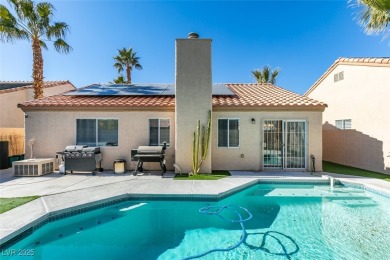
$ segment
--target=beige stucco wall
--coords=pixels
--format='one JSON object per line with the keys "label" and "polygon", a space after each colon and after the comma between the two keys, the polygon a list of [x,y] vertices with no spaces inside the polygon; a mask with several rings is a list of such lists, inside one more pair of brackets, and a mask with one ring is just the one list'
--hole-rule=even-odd
{"label": "beige stucco wall", "polygon": [[[315,171],[322,171],[322,112],[288,111],[244,111],[240,112],[222,111],[213,111],[213,128],[212,133],[213,137],[212,154],[212,166],[213,170],[247,170],[256,171],[263,170],[262,158],[263,136],[262,124],[264,120],[305,120],[307,123],[307,141],[308,145],[307,156],[307,162],[308,170],[312,170],[308,159],[312,153],[316,157]],[[218,147],[217,143],[218,135],[218,118],[222,119],[225,118],[240,119],[239,135],[240,139],[240,144],[239,148],[234,148]],[[252,124],[251,119],[255,118],[255,124]],[[243,153],[244,158],[240,157]]]}
{"label": "beige stucco wall", "polygon": [[[176,111],[175,109],[176,145],[176,163],[183,172],[192,172],[192,156],[193,134],[196,129],[198,120],[200,120],[202,125],[206,125],[209,111],[212,109],[212,89],[211,66],[211,39],[178,39],[176,42],[176,80],[175,84],[176,88],[175,93]],[[199,172],[207,173],[211,173],[211,166],[212,154],[204,160]]]}
{"label": "beige stucco wall", "polygon": [[[28,111],[29,116],[26,120],[26,158],[30,158],[30,151],[29,140],[35,139],[34,152],[34,158],[54,158],[57,152],[62,150],[68,145],[76,144],[76,118],[92,119],[96,118],[107,119],[119,119],[119,145],[115,147],[101,147],[103,155],[102,168],[107,169],[112,169],[114,159],[127,159],[127,170],[133,170],[134,164],[130,165],[130,150],[142,145],[148,145],[149,139],[149,118],[168,118],[172,121],[170,134],[171,142],[166,151],[167,170],[173,170],[173,164],[175,160],[175,116],[174,111]],[[212,114],[213,121],[211,149],[212,169],[239,170],[252,170],[256,171],[263,170],[262,163],[262,121],[268,119],[276,119],[280,120],[287,119],[306,120],[308,124],[308,146],[307,159],[312,153],[316,158],[316,171],[322,170],[321,160],[322,152],[322,134],[321,127],[322,123],[321,112],[282,111],[276,112],[245,111],[241,112],[216,111]],[[240,118],[240,148],[217,148],[217,118]],[[145,167],[155,171],[160,169],[158,163],[150,163]],[[179,153],[189,152],[191,161],[191,147],[187,147],[188,151],[179,151]],[[256,124],[251,124],[251,118],[255,118]],[[243,153],[245,158],[240,158]],[[311,169],[308,161],[308,169]]]}
{"label": "beige stucco wall", "polygon": [[[0,94],[0,128],[24,128],[24,112],[16,106],[17,104],[22,103],[26,101],[33,100],[33,89],[31,88]],[[54,87],[44,88],[44,96],[50,96],[54,95],[70,90],[74,89],[73,85],[69,84],[65,84],[57,86]]]}
{"label": "beige stucco wall", "polygon": [[24,128],[24,113],[17,106],[18,103],[26,102],[26,93],[25,89],[20,91],[11,92],[0,94],[0,128]]}
{"label": "beige stucco wall", "polygon": [[[146,112],[140,111],[135,111],[131,112],[127,111],[28,111],[29,116],[26,120],[26,158],[30,158],[30,148],[28,140],[35,139],[34,151],[33,152],[35,158],[55,158],[56,152],[64,150],[67,145],[72,145],[76,143],[76,119],[118,119],[119,128],[118,135],[118,147],[101,147],[103,159],[102,164],[103,169],[112,169],[114,159],[125,159],[127,162],[127,169],[134,170],[134,164],[130,165],[130,153],[131,149],[136,149],[141,145],[149,145],[149,119],[153,119],[158,118],[171,120],[171,124],[170,139],[171,143],[166,152],[167,169],[172,171],[174,160],[175,135],[174,122],[174,111],[168,111],[164,112],[151,110]],[[145,169],[158,170],[160,169],[159,163],[145,163]]]}
{"label": "beige stucco wall", "polygon": [[[390,66],[365,66],[347,65],[343,64],[336,67],[308,96],[326,103],[328,107],[325,111],[323,117],[323,123],[335,126],[335,120],[342,119],[352,119],[352,129],[357,131],[360,135],[356,133],[343,136],[351,140],[345,140],[349,145],[345,145],[345,142],[340,142],[340,137],[336,137],[344,134],[338,131],[331,133],[336,129],[328,128],[323,129],[328,132],[324,135],[324,160],[385,173],[390,173],[390,108],[389,104],[390,92]],[[334,82],[334,74],[344,70],[344,80]],[[335,156],[335,151],[343,156]],[[382,148],[379,148],[381,142]],[[348,146],[353,144],[352,148]],[[377,149],[381,149],[380,153]]]}

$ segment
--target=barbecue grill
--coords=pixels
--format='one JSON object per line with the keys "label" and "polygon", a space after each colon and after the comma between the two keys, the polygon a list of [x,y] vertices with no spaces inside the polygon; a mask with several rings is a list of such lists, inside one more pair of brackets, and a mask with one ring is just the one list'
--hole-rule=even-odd
{"label": "barbecue grill", "polygon": [[160,164],[161,171],[162,175],[166,172],[165,157],[166,144],[164,142],[164,146],[140,146],[135,151],[135,149],[131,151],[131,156],[132,160],[137,161],[138,161],[137,166],[134,172],[133,171],[133,175],[137,175],[137,171],[143,172],[143,163],[146,162],[159,162]]}
{"label": "barbecue grill", "polygon": [[[67,146],[63,152],[59,152],[56,154],[61,154],[64,161],[65,171],[65,175],[67,170],[73,173],[73,171],[91,171],[94,176],[97,170],[101,172],[104,170],[101,168],[102,155],[100,151],[100,147],[90,147],[83,145],[70,145],[72,146]],[[99,168],[95,167],[98,162],[99,164]]]}

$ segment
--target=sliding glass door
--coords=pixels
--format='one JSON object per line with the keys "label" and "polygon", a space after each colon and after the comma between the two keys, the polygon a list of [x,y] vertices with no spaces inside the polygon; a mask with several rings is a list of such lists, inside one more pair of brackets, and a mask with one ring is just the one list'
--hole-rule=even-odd
{"label": "sliding glass door", "polygon": [[307,134],[306,125],[306,121],[300,120],[265,120],[263,126],[263,164],[266,169],[306,169],[307,151],[307,142],[306,138]]}
{"label": "sliding glass door", "polygon": [[282,133],[283,133],[282,121],[276,120],[264,120],[263,131],[264,135],[263,142],[263,161],[264,167],[271,168],[282,168],[283,149],[283,137]]}

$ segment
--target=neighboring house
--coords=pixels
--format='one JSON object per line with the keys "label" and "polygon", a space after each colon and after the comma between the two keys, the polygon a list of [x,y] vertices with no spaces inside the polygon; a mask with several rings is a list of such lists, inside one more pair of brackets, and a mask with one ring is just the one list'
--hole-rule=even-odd
{"label": "neighboring house", "polygon": [[323,116],[323,159],[329,161],[341,164],[384,173],[390,173],[390,73],[390,58],[340,58],[323,74],[305,94],[305,96],[325,102],[328,106]]}
{"label": "neighboring house", "polygon": [[[32,82],[20,81],[0,81],[0,136],[4,139],[8,136],[24,136],[24,124],[25,114],[17,106],[18,103],[33,100],[33,89]],[[58,94],[64,92],[76,89],[69,81],[46,81],[44,84],[44,89],[43,93],[44,97]],[[23,146],[22,149],[15,149],[17,150],[23,150]]]}
{"label": "neighboring house", "polygon": [[[165,141],[168,145],[166,152],[167,169],[172,170],[175,162],[185,172],[192,172],[192,152],[193,134],[196,129],[197,120],[201,120],[201,125],[206,125],[209,111],[212,111],[212,130],[208,156],[204,162],[200,172],[211,172],[211,170],[250,170],[255,171],[272,169],[287,170],[312,170],[310,155],[315,157],[315,170],[322,171],[322,113],[327,105],[310,98],[299,95],[270,84],[212,84],[211,59],[211,39],[176,39],[176,84],[93,85],[66,93],[24,103],[18,105],[28,116],[25,121],[26,127],[26,140],[35,139],[34,152],[35,157],[53,157],[68,145],[77,144],[86,144],[90,146],[101,146],[103,161],[101,167],[112,170],[114,159],[127,159],[127,169],[131,169],[130,163],[130,150],[142,145],[161,145]],[[152,163],[146,168],[159,169],[158,163]]]}

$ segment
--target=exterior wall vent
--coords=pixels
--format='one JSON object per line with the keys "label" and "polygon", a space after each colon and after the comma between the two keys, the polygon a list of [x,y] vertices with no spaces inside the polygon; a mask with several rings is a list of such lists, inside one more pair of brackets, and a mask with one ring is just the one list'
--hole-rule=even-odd
{"label": "exterior wall vent", "polygon": [[337,82],[344,79],[344,72],[343,71],[335,74],[334,75],[334,82]]}
{"label": "exterior wall vent", "polygon": [[54,171],[54,159],[30,159],[26,160],[18,161],[13,162],[13,168],[15,177],[16,176],[28,176],[30,177],[35,176],[39,176],[44,175],[50,173]]}

